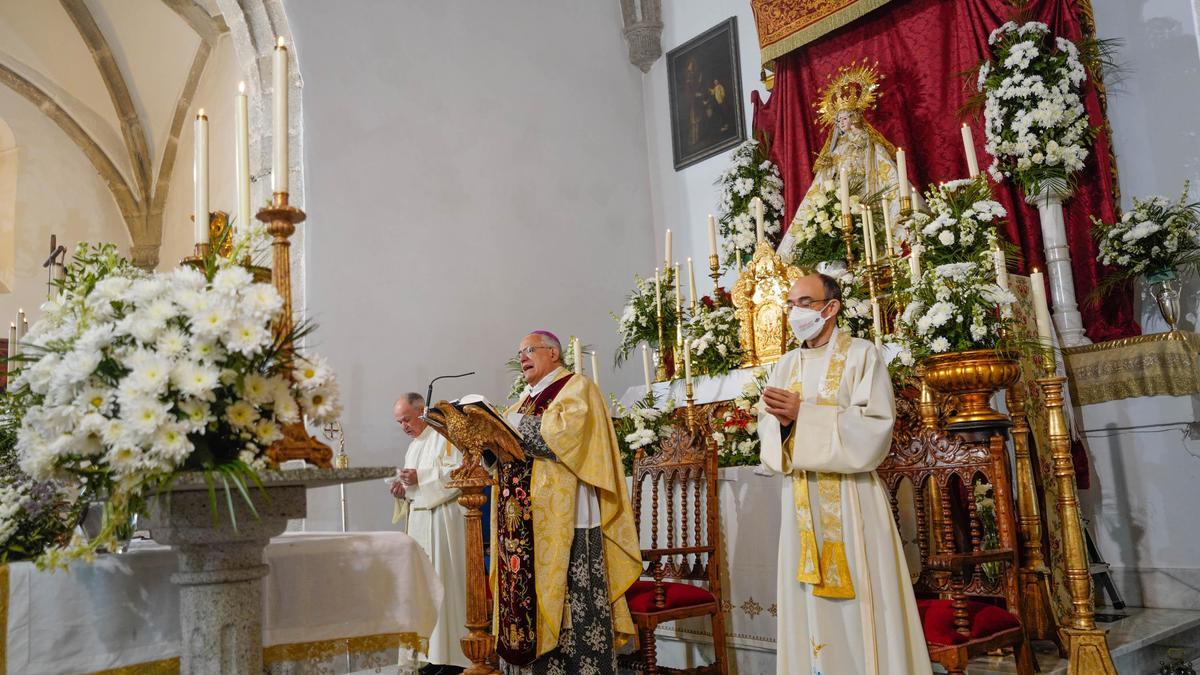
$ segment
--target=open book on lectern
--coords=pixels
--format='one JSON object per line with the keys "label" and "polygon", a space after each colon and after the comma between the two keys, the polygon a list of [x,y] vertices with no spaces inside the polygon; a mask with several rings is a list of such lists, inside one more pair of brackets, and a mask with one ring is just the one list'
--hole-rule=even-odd
{"label": "open book on lectern", "polygon": [[519,444],[522,440],[522,435],[508,420],[506,415],[495,407],[486,397],[478,394],[469,394],[449,403],[461,412],[466,406],[473,405],[480,407],[490,415],[505,426]]}

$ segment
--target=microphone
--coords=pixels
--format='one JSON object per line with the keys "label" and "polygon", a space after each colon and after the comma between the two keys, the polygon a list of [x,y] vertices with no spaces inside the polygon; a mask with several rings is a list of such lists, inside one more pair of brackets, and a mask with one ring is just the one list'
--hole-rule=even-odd
{"label": "microphone", "polygon": [[442,379],[450,379],[459,378],[475,374],[475,371],[465,373],[456,375],[444,375],[433,378],[429,384],[427,389],[426,404],[426,409],[427,411],[432,402],[432,392],[434,383]]}

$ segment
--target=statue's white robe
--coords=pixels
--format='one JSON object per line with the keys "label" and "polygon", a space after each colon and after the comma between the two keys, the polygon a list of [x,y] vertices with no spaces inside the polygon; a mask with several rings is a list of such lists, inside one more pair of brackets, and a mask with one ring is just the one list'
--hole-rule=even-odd
{"label": "statue's white robe", "polygon": [[461,452],[428,426],[409,446],[405,455],[404,468],[415,469],[417,473],[417,485],[406,488],[409,500],[408,532],[429,556],[443,583],[444,593],[437,624],[429,639],[428,662],[437,664],[467,667],[471,665],[462,652],[460,640],[466,633],[466,559],[463,508],[456,502],[460,492],[447,486],[451,471],[462,463]]}
{"label": "statue's white robe", "polygon": [[[778,554],[778,610],[777,673],[791,675],[821,674],[912,675],[932,673],[908,569],[883,483],[874,472],[889,450],[895,413],[892,386],[882,354],[868,340],[852,340],[835,406],[816,404],[837,333],[826,345],[812,349],[799,348],[785,354],[772,370],[768,385],[786,389],[795,381],[803,383],[801,410],[792,430],[794,448],[788,457],[778,420],[762,410],[759,423],[763,464],[786,477],[781,483],[781,530]],[[813,595],[813,586],[796,580],[800,547],[791,476],[793,471],[806,471],[818,548],[822,542],[820,493],[816,485],[817,471],[845,474],[841,483],[841,507],[844,543],[855,595],[853,599],[831,599]]]}

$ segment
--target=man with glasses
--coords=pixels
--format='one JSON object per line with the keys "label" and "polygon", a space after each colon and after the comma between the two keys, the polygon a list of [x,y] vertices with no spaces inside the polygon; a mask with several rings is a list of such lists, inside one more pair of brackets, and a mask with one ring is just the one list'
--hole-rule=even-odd
{"label": "man with glasses", "polygon": [[615,647],[634,632],[624,594],[641,573],[640,550],[613,428],[602,393],[589,378],[571,373],[563,366],[561,342],[549,331],[533,331],[522,340],[517,351],[523,376],[532,389],[508,414],[509,423],[519,431],[527,459],[502,462],[497,469],[493,533],[493,587],[496,599],[497,648],[502,673],[524,675],[562,673],[616,673]]}
{"label": "man with glasses", "polygon": [[[459,640],[466,635],[465,552],[465,525],[463,511],[457,502],[459,491],[448,486],[451,471],[461,465],[462,457],[458,449],[427,425],[420,417],[425,407],[425,399],[419,393],[407,393],[395,402],[393,413],[395,420],[412,440],[405,453],[404,463],[390,489],[396,499],[409,499],[407,530],[431,559],[445,589],[436,625],[429,639],[427,655],[429,663],[420,669],[421,675],[453,675],[472,665],[462,652]],[[412,651],[402,647],[404,661],[409,664],[417,658]]]}
{"label": "man with glasses", "polygon": [[777,673],[858,673],[906,675],[932,672],[906,561],[884,486],[874,472],[890,449],[895,412],[892,386],[884,357],[873,344],[840,331],[837,325],[842,293],[836,281],[821,273],[798,278],[788,293],[789,325],[800,346],[784,355],[773,369],[763,394],[758,426],[763,464],[783,475],[777,586],[778,606]]}

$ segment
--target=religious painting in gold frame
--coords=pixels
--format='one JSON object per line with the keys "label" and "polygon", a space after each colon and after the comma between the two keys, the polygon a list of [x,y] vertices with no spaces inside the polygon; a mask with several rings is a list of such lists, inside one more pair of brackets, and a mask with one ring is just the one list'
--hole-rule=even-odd
{"label": "religious painting in gold frame", "polygon": [[669,107],[671,125],[674,168],[678,170],[736,146],[746,139],[746,126],[742,102],[740,60],[738,44],[737,17],[730,18],[670,51],[666,54]]}

